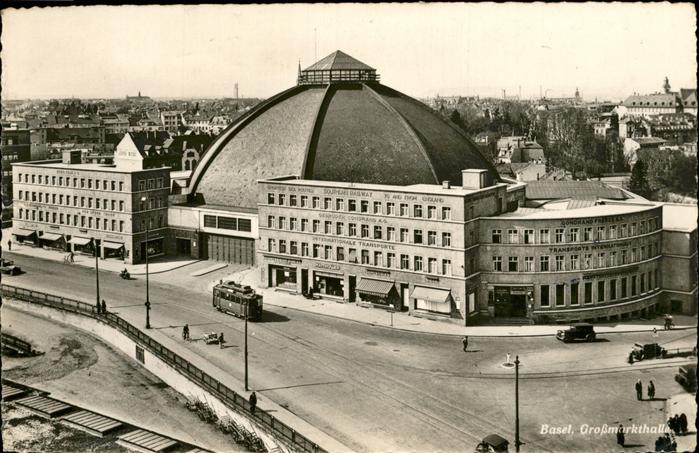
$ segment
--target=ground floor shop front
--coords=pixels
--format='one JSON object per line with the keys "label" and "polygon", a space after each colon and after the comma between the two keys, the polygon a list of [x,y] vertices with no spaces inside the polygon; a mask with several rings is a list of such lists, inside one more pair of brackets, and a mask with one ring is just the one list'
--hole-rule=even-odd
{"label": "ground floor shop front", "polygon": [[463,279],[428,276],[395,270],[372,268],[351,264],[328,263],[324,261],[300,258],[283,257],[262,253],[257,256],[260,263],[261,281],[263,286],[305,295],[306,297],[321,298],[344,303],[354,303],[365,306],[408,312],[416,316],[446,320],[464,324],[477,313],[476,302],[475,285],[469,285]]}
{"label": "ground floor shop front", "polygon": [[49,228],[44,224],[16,221],[16,225],[12,231],[12,240],[16,243],[52,250],[65,254],[65,259],[69,261],[71,254],[78,255],[96,256],[103,259],[119,260],[127,264],[136,264],[144,262],[147,252],[149,258],[154,258],[165,254],[166,242],[165,229],[161,228],[146,232],[134,234],[123,234],[89,230],[67,227],[57,228]]}

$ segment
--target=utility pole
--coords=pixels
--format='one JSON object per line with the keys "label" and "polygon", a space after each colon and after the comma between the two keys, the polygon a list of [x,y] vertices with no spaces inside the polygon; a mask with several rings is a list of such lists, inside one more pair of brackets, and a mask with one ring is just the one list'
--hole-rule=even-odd
{"label": "utility pole", "polygon": [[249,305],[249,301],[246,301],[245,306],[245,339],[244,344],[245,378],[245,391],[249,391],[248,384],[248,319]]}
{"label": "utility pole", "polygon": [[[145,304],[146,310],[146,323],[145,328],[150,329],[151,327],[149,317],[149,315],[151,304],[149,300],[149,243],[149,230],[150,212],[146,221],[146,236],[145,247],[146,269],[146,300]],[[141,200],[144,204],[144,208],[146,209],[149,207],[146,205],[147,199],[146,197],[142,197]]]}
{"label": "utility pole", "polygon": [[518,371],[520,362],[517,355],[515,362],[515,373],[516,377],[515,382],[515,446],[516,452],[520,452],[520,444],[521,446],[519,431],[519,398]]}

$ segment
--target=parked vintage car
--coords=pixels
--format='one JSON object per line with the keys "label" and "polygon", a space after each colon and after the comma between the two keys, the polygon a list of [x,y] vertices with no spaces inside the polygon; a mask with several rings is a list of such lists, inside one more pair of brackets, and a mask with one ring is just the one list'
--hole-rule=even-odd
{"label": "parked vintage car", "polygon": [[4,274],[17,275],[21,273],[21,267],[14,265],[14,262],[12,261],[0,258],[0,272]]}
{"label": "parked vintage car", "polygon": [[631,354],[634,360],[638,361],[646,359],[663,358],[667,357],[667,350],[661,346],[656,343],[651,343],[649,344],[634,344],[634,348],[632,349]]}
{"label": "parked vintage car", "polygon": [[675,380],[689,392],[692,393],[697,390],[697,375],[696,373],[697,369],[697,365],[684,365],[678,368],[678,372],[675,376]]}
{"label": "parked vintage car", "polygon": [[478,444],[476,448],[475,453],[508,453],[508,448],[509,442],[502,437],[496,434],[492,434],[483,438],[482,442]]}
{"label": "parked vintage car", "polygon": [[588,323],[578,323],[571,325],[567,330],[559,330],[556,335],[557,339],[567,343],[576,340],[581,340],[591,342],[596,339],[596,335],[593,325]]}
{"label": "parked vintage car", "polygon": [[216,332],[213,332],[209,333],[204,333],[203,338],[205,344],[218,344],[219,340],[219,336]]}

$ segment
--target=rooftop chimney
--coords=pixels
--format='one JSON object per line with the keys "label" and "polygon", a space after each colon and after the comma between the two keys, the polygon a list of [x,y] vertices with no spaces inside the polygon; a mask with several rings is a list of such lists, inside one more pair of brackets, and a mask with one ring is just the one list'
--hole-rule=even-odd
{"label": "rooftop chimney", "polygon": [[445,179],[442,183],[442,188],[446,189],[450,189],[451,187],[450,181],[446,180]]}

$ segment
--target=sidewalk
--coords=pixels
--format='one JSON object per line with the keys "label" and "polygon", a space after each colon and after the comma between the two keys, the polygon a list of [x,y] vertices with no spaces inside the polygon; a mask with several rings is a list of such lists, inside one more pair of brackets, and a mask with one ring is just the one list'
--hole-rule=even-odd
{"label": "sidewalk", "polygon": [[[12,250],[2,250],[14,254],[30,256],[62,263],[67,253],[54,250],[49,250],[24,244],[12,242]],[[169,271],[198,262],[201,260],[189,259],[184,259],[181,257],[173,257],[166,256],[153,259],[149,264],[149,274],[155,274]],[[112,258],[104,259],[99,258],[99,269],[114,272],[121,272],[125,267],[131,275],[145,275],[146,271],[146,264],[129,265],[120,260]],[[76,253],[74,256],[74,262],[70,265],[76,265],[91,268],[95,268],[95,261],[94,257]],[[3,238],[5,235],[7,230],[3,230]],[[20,267],[22,263],[17,263]]]}
{"label": "sidewalk", "polygon": [[[232,274],[225,279],[231,279],[256,288],[256,291],[264,296],[264,304],[309,312],[372,325],[410,331],[445,335],[482,337],[535,336],[554,336],[558,330],[565,329],[566,325],[542,325],[502,326],[498,325],[480,326],[465,326],[445,321],[437,321],[417,317],[401,312],[391,313],[379,308],[368,308],[351,303],[343,303],[325,299],[313,300],[305,299],[302,295],[273,288],[261,288],[259,269],[255,268]],[[650,332],[655,328],[659,331],[663,330],[663,317],[649,320],[631,320],[624,323],[595,325],[595,331],[599,334],[642,332]],[[696,318],[688,316],[674,316],[675,330],[696,328]]]}
{"label": "sidewalk", "polygon": [[665,412],[668,420],[676,414],[680,414],[684,413],[687,417],[688,425],[688,434],[683,436],[674,436],[677,443],[677,451],[694,451],[697,445],[697,441],[695,423],[697,408],[697,404],[695,400],[695,395],[690,393],[681,393],[670,398],[665,402],[666,406]]}

